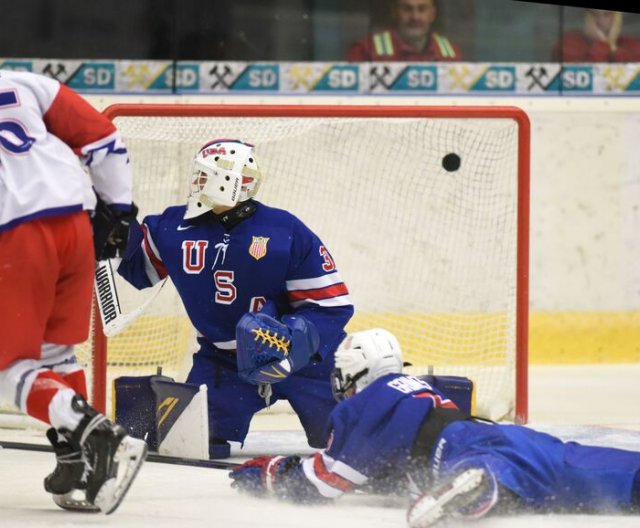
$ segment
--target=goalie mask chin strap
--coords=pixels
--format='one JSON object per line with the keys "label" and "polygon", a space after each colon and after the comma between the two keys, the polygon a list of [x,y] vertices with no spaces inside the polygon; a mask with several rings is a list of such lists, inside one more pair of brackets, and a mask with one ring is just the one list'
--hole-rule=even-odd
{"label": "goalie mask chin strap", "polygon": [[363,377],[369,373],[369,368],[365,368],[351,377],[348,376],[344,387],[342,391],[346,391],[353,387],[357,389],[357,382]]}
{"label": "goalie mask chin strap", "polygon": [[342,374],[342,370],[339,368],[335,368],[332,373],[331,378],[332,391],[334,398],[338,401],[342,401],[348,397],[346,394],[349,390],[353,388],[355,393],[357,389],[356,383],[359,380],[369,372],[368,368],[363,369],[354,375],[353,376],[347,375],[345,380]]}

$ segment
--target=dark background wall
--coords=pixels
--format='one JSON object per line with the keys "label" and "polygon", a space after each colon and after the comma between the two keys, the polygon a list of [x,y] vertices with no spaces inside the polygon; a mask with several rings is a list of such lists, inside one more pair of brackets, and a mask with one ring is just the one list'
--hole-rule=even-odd
{"label": "dark background wall", "polygon": [[[321,60],[331,61],[340,60],[351,43],[369,32],[387,26],[390,0],[63,0],[23,0],[19,2],[0,0],[0,57],[11,58],[224,60],[254,61],[265,60],[290,61]],[[441,0],[438,28],[460,46],[465,60],[474,61],[538,62],[551,60],[552,49],[563,30],[581,26],[582,9],[507,0]],[[640,15],[625,14],[624,33],[640,37]]]}

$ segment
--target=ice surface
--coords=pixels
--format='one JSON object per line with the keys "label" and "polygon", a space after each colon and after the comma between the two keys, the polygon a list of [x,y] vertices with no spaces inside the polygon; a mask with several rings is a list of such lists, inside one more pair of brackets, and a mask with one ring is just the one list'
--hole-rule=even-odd
{"label": "ice surface", "polygon": [[[70,513],[57,508],[42,487],[42,478],[53,468],[53,456],[49,453],[5,449],[0,451],[0,527],[29,526],[65,527],[91,527],[95,526],[173,528],[205,526],[209,528],[380,528],[405,527],[405,505],[401,500],[362,495],[345,497],[330,506],[297,506],[277,501],[252,498],[238,493],[230,487],[227,472],[223,470],[153,463],[146,463],[119,510],[110,516]],[[531,369],[530,415],[532,427],[563,437],[594,445],[606,445],[640,451],[640,365],[627,365],[619,367],[536,367]],[[255,420],[244,449],[232,448],[234,460],[259,454],[311,453],[294,416],[273,414],[260,416]],[[640,527],[640,516],[609,515],[603,516],[577,515],[521,515],[486,519],[473,524],[476,528],[493,527],[580,528],[596,526],[621,528]],[[43,441],[43,433],[39,431],[20,432],[0,430],[0,440]]]}

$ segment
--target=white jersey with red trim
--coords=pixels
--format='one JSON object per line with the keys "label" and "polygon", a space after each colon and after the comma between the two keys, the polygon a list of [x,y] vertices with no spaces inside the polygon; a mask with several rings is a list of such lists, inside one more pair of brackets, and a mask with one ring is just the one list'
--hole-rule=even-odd
{"label": "white jersey with red trim", "polygon": [[23,222],[37,218],[94,209],[96,200],[92,185],[107,204],[128,209],[132,201],[132,185],[131,170],[126,149],[113,123],[72,90],[55,80],[38,74],[0,70],[0,232]]}

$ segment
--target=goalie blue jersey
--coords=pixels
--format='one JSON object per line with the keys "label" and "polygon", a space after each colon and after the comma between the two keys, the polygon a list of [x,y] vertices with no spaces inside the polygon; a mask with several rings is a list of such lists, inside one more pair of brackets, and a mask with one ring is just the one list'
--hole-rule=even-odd
{"label": "goalie blue jersey", "polygon": [[[389,481],[398,491],[427,492],[434,480],[468,467],[484,467],[493,473],[500,484],[518,496],[525,506],[542,509],[574,509],[588,511],[604,511],[632,506],[633,494],[640,491],[640,452],[566,442],[548,434],[523,426],[463,420],[453,421],[440,432],[430,453],[413,452],[421,428],[435,407],[456,407],[440,393],[422,380],[402,374],[387,374],[335,407],[328,421],[330,434],[327,449],[303,460],[297,472],[292,472],[291,485],[301,486],[294,477],[304,475],[315,495],[331,498],[366,484],[375,489],[378,482],[383,481],[382,489],[390,492]],[[293,488],[289,494],[297,496]]]}
{"label": "goalie blue jersey", "polygon": [[169,275],[178,292],[190,319],[201,336],[228,360],[228,353],[236,350],[235,336],[236,324],[242,315],[250,311],[258,311],[268,302],[270,315],[277,316],[290,313],[302,315],[315,324],[320,334],[319,354],[323,357],[333,352],[345,335],[343,329],[354,312],[348,291],[328,250],[317,236],[291,213],[250,200],[239,205],[231,213],[218,216],[208,213],[188,221],[183,220],[186,206],[169,207],[162,214],[145,216],[142,226],[133,226],[129,246],[118,271],[125,279],[139,289],[150,287]]}

